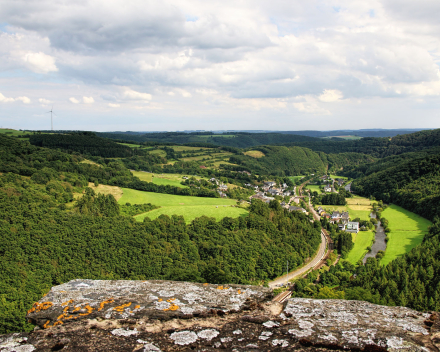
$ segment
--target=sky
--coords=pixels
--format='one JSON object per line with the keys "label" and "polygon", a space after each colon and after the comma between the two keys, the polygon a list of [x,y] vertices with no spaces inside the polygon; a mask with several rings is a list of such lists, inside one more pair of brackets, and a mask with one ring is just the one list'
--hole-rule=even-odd
{"label": "sky", "polygon": [[258,130],[324,130],[378,128],[440,128],[440,1],[436,0],[224,0],[220,1],[192,0],[159,1],[141,0],[2,0],[0,8],[0,128],[50,130],[53,106],[53,129],[107,131]]}

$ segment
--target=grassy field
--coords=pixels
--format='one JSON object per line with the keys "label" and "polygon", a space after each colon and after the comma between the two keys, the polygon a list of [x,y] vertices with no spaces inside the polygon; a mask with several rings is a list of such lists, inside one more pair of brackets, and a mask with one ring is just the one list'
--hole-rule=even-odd
{"label": "grassy field", "polygon": [[149,153],[152,154],[156,154],[163,157],[166,157],[166,152],[164,150],[160,149],[156,149],[154,150],[150,150]]}
{"label": "grassy field", "polygon": [[332,179],[336,179],[340,178],[338,179],[348,180],[348,177],[341,176],[335,175],[330,174],[330,176]]}
{"label": "grassy field", "polygon": [[185,218],[185,222],[189,223],[196,218],[204,215],[210,217],[214,217],[218,221],[225,217],[229,217],[236,218],[240,216],[245,216],[249,213],[243,209],[230,206],[215,206],[197,205],[195,206],[170,206],[161,208],[142,214],[135,216],[136,221],[143,221],[145,217],[147,217],[153,220],[163,214],[168,216],[175,215],[181,215]]}
{"label": "grassy field", "polygon": [[381,261],[381,265],[385,265],[397,257],[403,255],[422,242],[424,235],[428,232],[428,228],[431,224],[430,221],[404,209],[398,206],[392,204],[387,209],[382,212],[382,217],[386,218],[389,222],[389,227],[391,231],[388,235],[389,239],[387,243],[387,248],[384,256]]}
{"label": "grassy field", "polygon": [[289,179],[294,183],[297,181],[295,180],[301,179],[306,176],[290,176]]}
{"label": "grassy field", "polygon": [[124,204],[128,202],[132,204],[139,204],[150,203],[159,206],[167,207],[172,206],[180,206],[211,205],[215,206],[230,205],[235,205],[237,200],[229,199],[213,198],[201,197],[183,196],[167,194],[139,191],[122,187],[123,194],[117,203]]}
{"label": "grassy field", "polygon": [[17,136],[30,133],[31,132],[25,132],[11,129],[1,128],[0,129],[0,133],[5,134],[11,136]]}
{"label": "grassy field", "polygon": [[248,151],[243,154],[256,158],[260,158],[265,156],[265,154],[263,152],[255,150],[250,150],[252,151]]}
{"label": "grassy field", "polygon": [[115,186],[101,185],[101,184],[96,187],[95,188],[94,183],[89,182],[88,187],[92,188],[96,193],[99,193],[107,195],[108,194],[112,194],[115,198],[117,201],[121,198],[123,194],[123,190],[119,187]]}
{"label": "grassy field", "polygon": [[178,174],[156,174],[140,171],[131,171],[133,175],[137,177],[141,180],[143,181],[152,182],[159,185],[169,185],[182,188],[186,188],[189,186],[186,186],[179,183],[184,179],[182,179],[182,175]]}
{"label": "grassy field", "polygon": [[349,261],[350,263],[355,264],[364,257],[367,252],[367,247],[373,245],[375,233],[372,231],[360,231],[358,234],[352,233],[353,243],[354,241],[354,246],[345,259]]}
{"label": "grassy field", "polygon": [[334,211],[348,211],[349,213],[350,219],[360,218],[362,220],[370,220],[370,214],[372,209],[371,205],[371,201],[369,199],[357,196],[352,197],[354,198],[346,198],[348,205],[344,206],[322,205],[322,208],[326,210],[330,214]]}
{"label": "grassy field", "polygon": [[316,185],[307,185],[307,188],[311,190],[311,192],[317,191],[316,192],[319,194],[323,193],[320,188],[320,186]]}
{"label": "grassy field", "polygon": [[177,152],[191,151],[198,150],[196,151],[203,150],[214,150],[216,149],[200,147],[181,146],[180,145],[178,146],[172,146],[173,150]]}
{"label": "grassy field", "polygon": [[130,147],[131,148],[139,148],[140,146],[139,144],[135,144],[123,143],[119,143],[118,141],[117,145],[118,144]]}

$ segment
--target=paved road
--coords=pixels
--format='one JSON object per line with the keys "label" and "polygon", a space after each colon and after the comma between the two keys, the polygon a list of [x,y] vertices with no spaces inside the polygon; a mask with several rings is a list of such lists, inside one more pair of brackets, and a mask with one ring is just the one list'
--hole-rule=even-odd
{"label": "paved road", "polygon": [[289,273],[288,275],[284,275],[278,278],[273,281],[269,282],[269,287],[273,288],[279,285],[286,284],[286,281],[291,280],[298,277],[303,275],[309,270],[318,264],[323,257],[325,256],[327,243],[326,242],[326,238],[323,232],[321,230],[321,244],[318,251],[316,255],[311,262],[308,263],[304,266],[294,271]]}

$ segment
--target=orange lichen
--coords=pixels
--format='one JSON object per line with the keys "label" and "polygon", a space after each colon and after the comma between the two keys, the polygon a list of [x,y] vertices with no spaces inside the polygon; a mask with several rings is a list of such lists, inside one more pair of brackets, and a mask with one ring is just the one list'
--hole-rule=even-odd
{"label": "orange lichen", "polygon": [[66,306],[63,310],[63,312],[67,312],[69,308],[69,306]]}
{"label": "orange lichen", "polygon": [[63,324],[63,321],[58,321],[54,323],[53,326],[59,325]]}
{"label": "orange lichen", "polygon": [[209,283],[204,283],[203,286],[207,286],[208,284]]}
{"label": "orange lichen", "polygon": [[106,300],[100,303],[100,305],[98,309],[98,311],[100,311],[104,308],[105,304],[113,303],[114,301],[113,299],[110,299]]}
{"label": "orange lichen", "polygon": [[86,304],[84,308],[88,311],[85,313],[78,314],[81,316],[85,316],[91,314],[91,312],[95,309],[90,306],[88,305],[90,304]]}
{"label": "orange lichen", "polygon": [[49,327],[50,320],[46,320],[48,321],[43,325],[44,330],[45,329]]}
{"label": "orange lichen", "polygon": [[241,294],[241,290],[240,289],[236,292],[239,294]]}
{"label": "orange lichen", "polygon": [[169,303],[175,300],[175,298],[171,298],[166,301],[169,302]]}
{"label": "orange lichen", "polygon": [[82,308],[80,307],[74,307],[73,311],[72,312],[72,313],[80,310]]}
{"label": "orange lichen", "polygon": [[61,304],[63,306],[73,303],[74,300],[72,299],[68,301]]}
{"label": "orange lichen", "polygon": [[169,308],[164,309],[164,311],[170,311],[168,310],[174,311],[180,308],[179,307],[179,306],[175,304],[171,304]]}
{"label": "orange lichen", "polygon": [[135,309],[139,309],[140,307],[140,305],[136,305],[135,308]]}
{"label": "orange lichen", "polygon": [[223,286],[218,286],[217,289],[222,290],[224,289]]}
{"label": "orange lichen", "polygon": [[163,300],[164,299],[160,298],[159,297],[158,302],[162,302]]}
{"label": "orange lichen", "polygon": [[30,310],[28,310],[28,314],[35,312],[38,312],[42,310],[45,310],[51,307],[54,304],[51,302],[43,302],[41,303],[35,302]]}
{"label": "orange lichen", "polygon": [[113,310],[115,310],[119,312],[123,312],[125,308],[129,307],[132,303],[133,302],[129,302],[120,306],[114,307]]}
{"label": "orange lichen", "polygon": [[57,320],[59,320],[66,316],[65,314],[61,314],[61,315],[57,317]]}

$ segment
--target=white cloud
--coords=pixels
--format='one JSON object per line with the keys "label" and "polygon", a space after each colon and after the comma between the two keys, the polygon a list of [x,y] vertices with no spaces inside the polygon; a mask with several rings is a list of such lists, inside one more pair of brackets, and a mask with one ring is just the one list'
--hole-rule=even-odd
{"label": "white cloud", "polygon": [[18,97],[14,100],[21,101],[25,104],[30,104],[31,102],[31,101],[28,97],[24,96],[20,96],[22,97]]}
{"label": "white cloud", "polygon": [[0,102],[6,103],[10,102],[14,102],[16,100],[13,98],[9,98],[5,97],[1,92],[0,94]]}
{"label": "white cloud", "polygon": [[83,99],[83,103],[86,104],[93,104],[95,101],[93,97],[85,97],[84,95]]}
{"label": "white cloud", "polygon": [[28,53],[24,55],[23,59],[25,62],[27,67],[31,70],[37,73],[46,73],[59,71],[55,64],[55,59],[52,57],[41,52],[37,53]]}
{"label": "white cloud", "polygon": [[39,98],[39,102],[43,105],[48,105],[52,103],[52,101],[42,98]]}
{"label": "white cloud", "polygon": [[125,88],[122,93],[121,95],[123,100],[147,101],[152,99],[152,95],[147,93],[143,93],[135,91],[129,88]]}
{"label": "white cloud", "polygon": [[69,101],[75,104],[78,104],[79,102],[79,100],[75,99],[77,98],[71,97],[70,96]]}
{"label": "white cloud", "polygon": [[120,106],[120,104],[109,103],[108,106],[112,108],[119,108]]}
{"label": "white cloud", "polygon": [[319,100],[323,102],[334,102],[339,100],[343,98],[343,93],[338,90],[331,90],[325,89],[321,95],[319,96]]}

